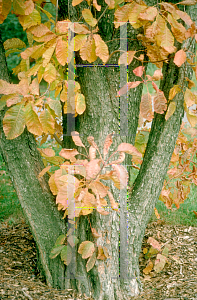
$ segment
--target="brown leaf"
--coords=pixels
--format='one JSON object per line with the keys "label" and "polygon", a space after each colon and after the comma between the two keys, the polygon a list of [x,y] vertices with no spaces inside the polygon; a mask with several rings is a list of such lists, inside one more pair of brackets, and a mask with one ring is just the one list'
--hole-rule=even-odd
{"label": "brown leaf", "polygon": [[79,136],[79,133],[76,131],[72,131],[71,133],[73,141],[74,142],[76,146],[84,147],[85,149],[85,146],[82,142]]}
{"label": "brown leaf", "polygon": [[108,153],[110,147],[113,141],[112,139],[113,133],[109,134],[108,134],[105,140],[104,145],[103,152],[104,158],[105,160],[105,158]]}
{"label": "brown leaf", "polygon": [[153,99],[154,106],[154,110],[156,113],[163,114],[164,112],[167,108],[167,101],[162,90],[161,92],[160,89],[157,93],[157,94]]}
{"label": "brown leaf", "polygon": [[152,98],[150,94],[148,93],[147,93],[143,95],[141,99],[140,108],[140,112],[143,118],[149,121],[153,121],[152,120],[154,116],[152,109],[152,101],[151,97]]}

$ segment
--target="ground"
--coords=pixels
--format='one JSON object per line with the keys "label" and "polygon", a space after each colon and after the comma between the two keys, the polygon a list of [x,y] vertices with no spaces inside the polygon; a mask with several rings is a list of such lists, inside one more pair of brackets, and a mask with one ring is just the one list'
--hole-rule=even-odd
{"label": "ground", "polygon": [[[163,244],[168,244],[171,248],[168,258],[168,263],[160,273],[156,273],[153,271],[147,275],[142,274],[147,263],[142,252],[140,256],[140,263],[141,277],[144,287],[144,292],[139,296],[134,298],[134,300],[140,300],[144,299],[149,300],[197,300],[197,227],[176,226],[164,224],[161,222],[153,222],[148,225],[143,242],[142,248],[147,247],[147,242],[148,237],[153,237]],[[7,222],[2,223],[0,229],[0,299],[17,299],[41,300],[70,299],[87,299],[83,296],[73,295],[71,290],[66,290],[62,291],[50,288],[45,284],[44,280],[38,271],[36,265],[36,249],[34,241],[29,229],[24,220],[22,220],[17,224],[11,225]]]}

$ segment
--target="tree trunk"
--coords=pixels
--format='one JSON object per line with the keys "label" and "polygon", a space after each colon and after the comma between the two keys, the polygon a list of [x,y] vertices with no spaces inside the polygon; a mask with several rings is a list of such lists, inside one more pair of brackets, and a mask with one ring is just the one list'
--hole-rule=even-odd
{"label": "tree trunk", "polygon": [[[49,259],[50,252],[57,238],[61,234],[66,233],[66,228],[64,220],[61,219],[61,213],[57,210],[54,197],[50,191],[48,184],[48,176],[38,178],[38,175],[44,167],[40,154],[37,149],[36,140],[35,142],[34,136],[25,129],[24,133],[15,139],[11,140],[6,139],[3,129],[2,122],[6,109],[0,110],[0,152],[8,170],[13,184],[29,225],[38,249],[39,257],[39,265],[45,275],[46,281],[49,286],[63,289],[65,287],[64,276],[65,267],[59,257],[53,259]],[[3,44],[0,39],[0,78],[9,82]]]}
{"label": "tree trunk", "polygon": [[[183,94],[178,94],[175,99],[177,103],[176,111],[169,120],[165,122],[165,115],[155,114],[142,166],[135,182],[133,190],[126,201],[126,190],[118,191],[111,186],[115,200],[120,202],[120,214],[108,208],[109,216],[103,216],[95,211],[90,216],[91,227],[102,233],[102,238],[97,239],[97,245],[105,245],[111,258],[105,261],[97,260],[95,265],[87,274],[86,269],[86,261],[76,252],[76,272],[75,281],[72,281],[71,286],[80,292],[99,300],[130,299],[130,297],[138,295],[142,288],[139,275],[139,265],[138,261],[145,229],[160,194],[169,163],[173,152],[184,114],[183,105]],[[120,73],[119,68],[111,66],[99,67],[81,67],[82,63],[77,56],[76,74],[86,101],[86,110],[83,115],[77,117],[75,121],[75,128],[80,134],[84,144],[88,145],[86,140],[87,136],[92,135],[101,150],[106,136],[114,130],[115,134],[110,155],[122,141],[134,144],[138,121],[139,109],[142,91],[141,86],[128,92],[128,132],[119,130],[119,123],[126,124],[119,116],[119,98],[116,98],[117,92],[122,85],[120,85]],[[188,67],[184,73],[183,68],[176,68],[172,58],[168,64],[164,64],[163,71],[163,79],[160,88],[168,99],[169,91],[174,84],[182,84],[185,76],[191,79],[192,73]],[[76,234],[79,239],[79,244],[87,239],[93,241],[87,216],[81,216],[77,227]],[[99,27],[103,34],[102,38],[107,41],[119,37],[119,33],[112,33],[104,21]],[[60,4],[60,19],[68,17],[67,2],[62,0]],[[138,62],[134,61],[129,67],[128,73],[129,81],[133,81],[133,76],[132,70],[138,66]],[[64,136],[64,148],[74,147],[70,137]],[[117,50],[119,46],[117,42],[113,42],[110,46],[110,52]],[[135,39],[135,34],[129,24],[128,28],[129,38]],[[75,22],[75,8],[70,8],[71,21]],[[136,41],[132,48],[128,46],[128,50],[139,50],[140,46]],[[110,64],[117,64],[117,54],[111,58]],[[67,133],[67,116],[64,116],[64,133]],[[131,174],[130,158],[127,158],[126,163]],[[111,21],[112,12],[108,12],[107,17]],[[120,101],[125,101],[127,97],[121,97]]]}

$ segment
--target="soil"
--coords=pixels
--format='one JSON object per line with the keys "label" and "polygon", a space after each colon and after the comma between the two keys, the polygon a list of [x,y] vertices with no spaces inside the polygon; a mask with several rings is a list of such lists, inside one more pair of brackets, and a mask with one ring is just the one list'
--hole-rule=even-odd
{"label": "soil", "polygon": [[[147,264],[147,260],[142,252],[139,260],[140,264],[141,278],[144,288],[143,293],[139,296],[132,299],[135,300],[149,299],[154,300],[197,300],[197,227],[177,226],[164,224],[160,221],[148,224],[142,246],[142,250],[148,246],[147,241],[148,237],[153,237],[164,246],[169,245],[170,249],[166,264],[164,268],[161,272],[157,273],[153,269],[150,273],[145,275],[143,271]],[[40,274],[36,266],[36,247],[32,236],[24,220],[19,223],[11,226],[4,222],[0,226],[0,299],[26,299],[33,300],[78,299],[86,299],[86,297],[78,295],[74,295],[71,290],[59,290],[50,288],[45,284],[44,279]],[[154,263],[155,258],[151,259]]]}

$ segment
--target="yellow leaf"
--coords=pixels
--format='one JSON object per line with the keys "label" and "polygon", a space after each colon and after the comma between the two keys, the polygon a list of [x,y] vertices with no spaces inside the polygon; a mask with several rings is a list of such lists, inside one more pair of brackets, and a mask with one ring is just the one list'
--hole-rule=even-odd
{"label": "yellow leaf", "polygon": [[175,96],[175,95],[181,91],[180,86],[179,85],[175,85],[170,89],[169,96],[169,100],[172,100]]}
{"label": "yellow leaf", "polygon": [[138,17],[140,13],[145,11],[147,7],[146,5],[140,5],[136,3],[135,4],[132,9],[129,13],[129,21],[132,26],[132,27],[136,29],[141,27],[144,23],[144,21],[139,19],[138,18]]}
{"label": "yellow leaf", "polygon": [[157,24],[158,28],[156,36],[156,39],[157,45],[165,49],[168,53],[172,53],[176,51],[176,47],[174,45],[174,38],[168,27],[166,22],[163,17],[162,18],[159,14],[157,17]]}
{"label": "yellow leaf", "polygon": [[21,15],[18,17],[19,21],[23,28],[25,30],[30,27],[36,25],[37,25],[41,23],[41,17],[39,13],[35,8],[32,13],[26,16]]}
{"label": "yellow leaf", "polygon": [[174,102],[170,102],[170,103],[167,110],[165,117],[166,121],[172,116],[175,111],[176,107],[176,103]]}
{"label": "yellow leaf", "polygon": [[84,9],[82,12],[83,17],[88,25],[92,26],[93,27],[97,24],[97,20],[94,18],[93,17],[93,16],[90,10],[88,9]]}
{"label": "yellow leaf", "polygon": [[122,64],[129,65],[133,60],[134,56],[136,52],[137,51],[130,51],[123,53],[120,57],[118,63],[118,64]]}
{"label": "yellow leaf", "polygon": [[52,65],[54,64],[49,63],[45,69],[45,71],[43,77],[45,81],[49,83],[53,82],[56,78],[56,68]]}
{"label": "yellow leaf", "polygon": [[13,5],[14,13],[17,15],[25,15],[25,11],[26,7],[24,1],[20,0],[15,0],[13,1]]}
{"label": "yellow leaf", "polygon": [[27,130],[33,134],[38,135],[38,136],[42,135],[43,131],[42,126],[39,120],[39,118],[36,111],[33,109],[32,104],[33,103],[28,103],[25,108],[25,121],[27,128]]}
{"label": "yellow leaf", "polygon": [[84,95],[80,93],[77,93],[75,97],[76,105],[76,112],[80,115],[84,112],[86,108],[85,99]]}
{"label": "yellow leaf", "polygon": [[8,14],[11,9],[12,5],[12,4],[11,0],[7,0],[3,1],[0,1],[0,24],[2,24],[7,17]]}
{"label": "yellow leaf", "polygon": [[96,53],[95,49],[96,51],[95,40],[93,39],[89,39],[83,46],[80,50],[80,55],[83,60],[87,60],[90,63],[94,62],[95,60],[96,62],[97,57]]}
{"label": "yellow leaf", "polygon": [[86,42],[87,40],[87,35],[81,34],[79,34],[75,36],[72,40],[69,46],[69,49],[72,51],[77,51],[81,49]]}
{"label": "yellow leaf", "polygon": [[18,38],[11,38],[13,39],[8,39],[3,43],[5,51],[6,50],[16,48],[26,48],[26,44],[21,40]]}
{"label": "yellow leaf", "polygon": [[173,15],[169,14],[168,15],[168,20],[171,25],[171,29],[174,36],[178,42],[182,43],[186,38],[185,33],[186,33],[186,29],[183,25],[173,18]]}
{"label": "yellow leaf", "polygon": [[13,139],[19,136],[23,133],[25,126],[25,120],[24,103],[20,103],[13,106],[9,109],[6,112],[3,121],[3,129],[7,139]]}
{"label": "yellow leaf", "polygon": [[56,45],[56,41],[54,41],[54,44],[45,51],[42,56],[44,60],[43,61],[43,67],[46,67],[47,65],[50,61],[55,49]]}
{"label": "yellow leaf", "polygon": [[68,53],[68,43],[61,38],[63,37],[58,37],[57,41],[56,52],[56,57],[59,63],[63,66],[67,63]]}
{"label": "yellow leaf", "polygon": [[83,0],[72,0],[72,6],[75,6],[81,3]]}
{"label": "yellow leaf", "polygon": [[54,118],[53,117],[49,112],[49,111],[45,109],[46,110],[43,110],[40,114],[39,119],[43,128],[44,133],[46,133],[47,135],[48,132],[52,134],[54,134],[55,122]]}
{"label": "yellow leaf", "polygon": [[55,100],[48,98],[47,101],[48,104],[51,109],[55,112],[56,116],[58,116],[60,119],[62,115],[62,108],[59,100],[57,99]]}
{"label": "yellow leaf", "polygon": [[[116,10],[114,15],[116,19],[117,22],[127,22],[129,18],[129,14],[131,11],[134,5],[133,3],[130,3],[125,5],[121,7],[120,7]],[[120,25],[121,24],[115,23],[115,27],[118,28]]]}
{"label": "yellow leaf", "polygon": [[107,61],[109,57],[109,53],[107,45],[105,43],[100,36],[101,35],[95,34],[94,33],[93,37],[95,41],[96,49],[96,54],[105,64],[106,62]]}

